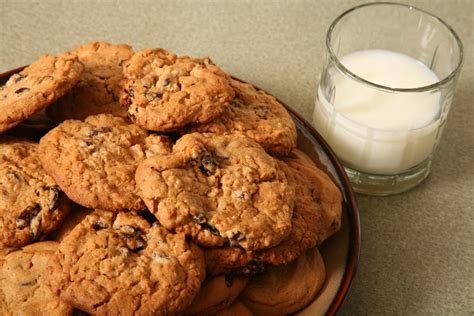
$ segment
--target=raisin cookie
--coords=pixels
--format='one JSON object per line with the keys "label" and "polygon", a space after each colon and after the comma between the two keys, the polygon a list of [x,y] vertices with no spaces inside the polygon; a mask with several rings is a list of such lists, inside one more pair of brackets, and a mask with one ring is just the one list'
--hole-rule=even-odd
{"label": "raisin cookie", "polygon": [[295,124],[291,117],[282,104],[279,103],[274,97],[269,95],[263,91],[256,89],[251,85],[231,78],[230,83],[235,92],[235,97],[231,104],[220,117],[209,123],[192,126],[186,131],[205,132],[209,132],[221,134],[227,132],[240,132],[251,138],[258,143],[271,154],[282,156],[287,155],[290,151],[296,147],[296,142],[297,136]]}
{"label": "raisin cookie", "polygon": [[292,228],[289,236],[278,245],[269,249],[254,251],[246,251],[239,247],[222,247],[205,250],[206,262],[206,268],[210,274],[230,273],[239,274],[255,274],[263,271],[268,264],[273,266],[288,264],[297,258],[308,249],[317,246],[334,233],[339,230],[341,222],[342,204],[342,197],[338,188],[325,172],[316,167],[312,161],[305,154],[298,150],[294,150],[289,156],[284,158],[285,162],[279,161],[280,167],[285,173],[291,185],[295,187],[296,194],[292,220]]}
{"label": "raisin cookie", "polygon": [[56,180],[58,184],[74,202],[88,208],[98,208],[112,211],[125,210],[140,210],[144,208],[143,203],[138,195],[134,179],[137,164],[150,155],[167,152],[170,145],[168,138],[155,135],[148,136],[148,132],[129,122],[125,119],[107,114],[100,114],[96,116],[89,116],[85,121],[67,120],[52,130],[40,140],[39,150],[41,154],[41,161],[45,170]]}
{"label": "raisin cookie", "polygon": [[140,164],[137,170],[136,179],[140,194],[148,208],[167,229],[184,232],[202,246],[222,246],[225,242],[243,247],[246,251],[272,247],[282,241],[291,231],[291,217],[293,212],[294,192],[274,158],[270,156],[256,143],[244,135],[222,135],[193,133],[184,136],[174,145],[172,154],[152,157]]}
{"label": "raisin cookie", "polygon": [[0,315],[19,315],[32,316],[40,314],[45,315],[60,316],[71,315],[73,310],[72,306],[61,300],[58,295],[50,290],[48,286],[44,285],[42,281],[48,260],[53,256],[58,244],[57,242],[49,241],[45,241],[29,245],[22,248],[8,249],[4,249],[0,251]]}
{"label": "raisin cookie", "polygon": [[248,285],[239,298],[255,315],[280,315],[282,316],[294,313],[303,308],[311,302],[322,287],[326,277],[325,266],[321,256],[317,248],[312,248],[307,251],[292,264],[284,266],[272,267],[265,273],[258,275],[251,279]]}
{"label": "raisin cookie", "polygon": [[40,240],[59,226],[69,211],[71,203],[52,178],[42,168],[37,151],[37,143],[6,137],[0,137],[0,246],[19,247],[34,241]]}
{"label": "raisin cookie", "polygon": [[214,277],[205,280],[200,290],[189,307],[188,307],[184,313],[186,315],[214,315],[215,313],[232,304],[245,287],[249,278],[236,276],[234,277],[221,275]]}
{"label": "raisin cookie", "polygon": [[204,123],[210,121],[223,113],[235,95],[228,81],[228,75],[212,63],[209,58],[203,58],[179,57],[162,49],[145,49],[136,53],[125,66],[124,73],[127,80],[121,98],[122,104],[128,108],[130,118],[138,125],[148,130],[161,131],[167,131],[176,129],[191,123]]}
{"label": "raisin cookie", "polygon": [[84,71],[75,87],[68,93],[47,109],[47,115],[58,122],[68,119],[74,119],[83,120],[90,115],[94,115],[102,113],[110,113],[118,116],[127,117],[127,109],[121,106],[119,102],[119,97],[122,89],[121,82],[123,79],[123,63],[132,57],[133,51],[129,45],[121,44],[116,45],[105,42],[93,42],[84,45],[80,45],[70,52],[70,56],[77,56],[78,60],[84,65]]}
{"label": "raisin cookie", "polygon": [[68,92],[78,81],[83,71],[84,67],[75,57],[69,56],[56,56],[44,55],[22,71],[10,77],[4,86],[0,86],[0,132],[5,131],[17,125],[32,115],[43,109]]}
{"label": "raisin cookie", "polygon": [[143,217],[123,212],[115,213],[96,210],[77,226],[73,230],[60,244],[48,267],[48,284],[55,293],[60,293],[61,299],[82,310],[91,314],[124,315],[163,315],[174,314],[184,310],[192,301],[200,287],[205,275],[203,253],[198,247],[186,241],[184,234],[173,234],[157,224],[151,226]]}

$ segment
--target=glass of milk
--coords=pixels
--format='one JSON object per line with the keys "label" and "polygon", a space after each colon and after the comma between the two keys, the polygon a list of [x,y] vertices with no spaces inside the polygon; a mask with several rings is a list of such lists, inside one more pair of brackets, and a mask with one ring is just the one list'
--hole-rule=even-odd
{"label": "glass of milk", "polygon": [[315,127],[339,157],[356,191],[373,195],[387,195],[403,192],[415,186],[428,176],[433,155],[441,136],[452,101],[454,88],[463,60],[462,43],[454,30],[442,20],[426,12],[404,4],[386,3],[372,3],[358,6],[343,13],[332,24],[327,33],[325,62],[318,89],[313,121]]}

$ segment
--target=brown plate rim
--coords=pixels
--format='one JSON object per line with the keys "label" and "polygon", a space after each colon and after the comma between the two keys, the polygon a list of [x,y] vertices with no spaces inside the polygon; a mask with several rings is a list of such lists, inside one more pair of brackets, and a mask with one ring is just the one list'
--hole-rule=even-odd
{"label": "brown plate rim", "polygon": [[[283,101],[275,97],[277,101],[281,103],[291,114],[309,133],[323,149],[330,160],[335,170],[341,181],[347,205],[346,210],[348,214],[350,224],[349,227],[349,250],[346,262],[344,273],[338,290],[327,310],[325,315],[333,316],[338,312],[347,296],[356,273],[360,254],[360,242],[361,238],[360,229],[360,216],[355,194],[350,183],[350,181],[343,167],[335,154],[328,144],[309,122],[305,119],[297,112]],[[27,66],[23,66],[5,72],[0,74],[0,79],[7,78],[14,74],[23,70]],[[231,77],[246,84],[247,82],[236,77]],[[252,84],[257,90],[267,91]]]}

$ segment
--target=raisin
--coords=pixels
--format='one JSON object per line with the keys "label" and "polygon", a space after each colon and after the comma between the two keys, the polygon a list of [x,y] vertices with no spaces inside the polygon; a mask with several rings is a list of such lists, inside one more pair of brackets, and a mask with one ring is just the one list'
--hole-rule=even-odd
{"label": "raisin", "polygon": [[265,270],[265,266],[260,262],[256,260],[251,260],[246,266],[242,268],[243,275],[244,274],[249,275],[253,275],[264,272]]}
{"label": "raisin", "polygon": [[44,190],[49,191],[52,193],[51,201],[50,202],[48,206],[50,210],[56,209],[59,205],[60,197],[62,192],[59,186],[55,185],[57,186],[45,187],[44,186]]}
{"label": "raisin", "polygon": [[202,223],[204,224],[200,224],[201,228],[206,230],[210,231],[210,233],[216,236],[221,236],[219,230],[215,227],[207,223]]}
{"label": "raisin", "polygon": [[141,230],[132,226],[128,225],[124,225],[119,228],[121,235],[126,238],[132,238],[139,235],[141,232]]}
{"label": "raisin", "polygon": [[170,80],[168,79],[164,79],[162,83],[163,86],[166,86],[170,84]]}
{"label": "raisin", "polygon": [[108,227],[107,223],[105,223],[99,220],[95,221],[92,225],[93,229],[96,230],[100,230]]}
{"label": "raisin", "polygon": [[131,239],[127,239],[126,242],[128,249],[134,252],[137,252],[144,249],[146,244],[143,238],[139,237],[138,237]]}
{"label": "raisin", "polygon": [[205,152],[201,157],[201,164],[199,168],[202,173],[207,176],[214,175],[217,170],[218,169],[221,158],[217,156],[211,154],[207,152]]}
{"label": "raisin", "polygon": [[113,131],[111,127],[100,127],[98,128],[93,129],[87,133],[87,136],[90,137],[96,136],[100,133],[105,133]]}
{"label": "raisin", "polygon": [[225,283],[228,288],[231,288],[233,284],[233,276],[229,275],[225,275],[224,277],[225,279]]}
{"label": "raisin", "polygon": [[13,76],[15,83],[21,82],[23,80],[28,76],[26,75],[21,74],[17,74]]}
{"label": "raisin", "polygon": [[15,92],[15,94],[20,95],[24,93],[29,91],[31,89],[27,88],[19,88],[21,89],[17,89]]}
{"label": "raisin", "polygon": [[30,206],[25,209],[21,213],[16,219],[16,226],[21,229],[25,228],[25,227],[29,226],[33,218],[38,215],[41,210],[41,206],[38,204],[33,205],[35,206]]}
{"label": "raisin", "polygon": [[203,224],[207,222],[207,219],[205,214],[199,214],[197,215],[193,215],[192,217],[192,221],[198,224]]}

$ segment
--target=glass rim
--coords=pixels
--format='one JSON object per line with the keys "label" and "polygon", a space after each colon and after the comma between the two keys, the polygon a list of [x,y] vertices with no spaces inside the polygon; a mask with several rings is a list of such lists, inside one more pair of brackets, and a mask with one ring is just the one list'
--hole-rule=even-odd
{"label": "glass rim", "polygon": [[[424,92],[436,89],[454,79],[460,71],[464,57],[462,40],[450,25],[440,18],[426,11],[404,3],[386,2],[373,2],[363,4],[350,8],[338,16],[331,24],[326,34],[326,47],[329,53],[329,57],[335,64],[338,69],[353,79],[362,83],[387,92]],[[333,30],[340,21],[347,15],[356,10],[370,6],[376,6],[379,5],[392,5],[406,8],[410,10],[415,10],[424,14],[444,25],[455,39],[459,49],[459,60],[455,68],[443,79],[429,85],[412,88],[398,88],[390,87],[372,82],[357,75],[344,66],[336,55],[331,44]]]}

